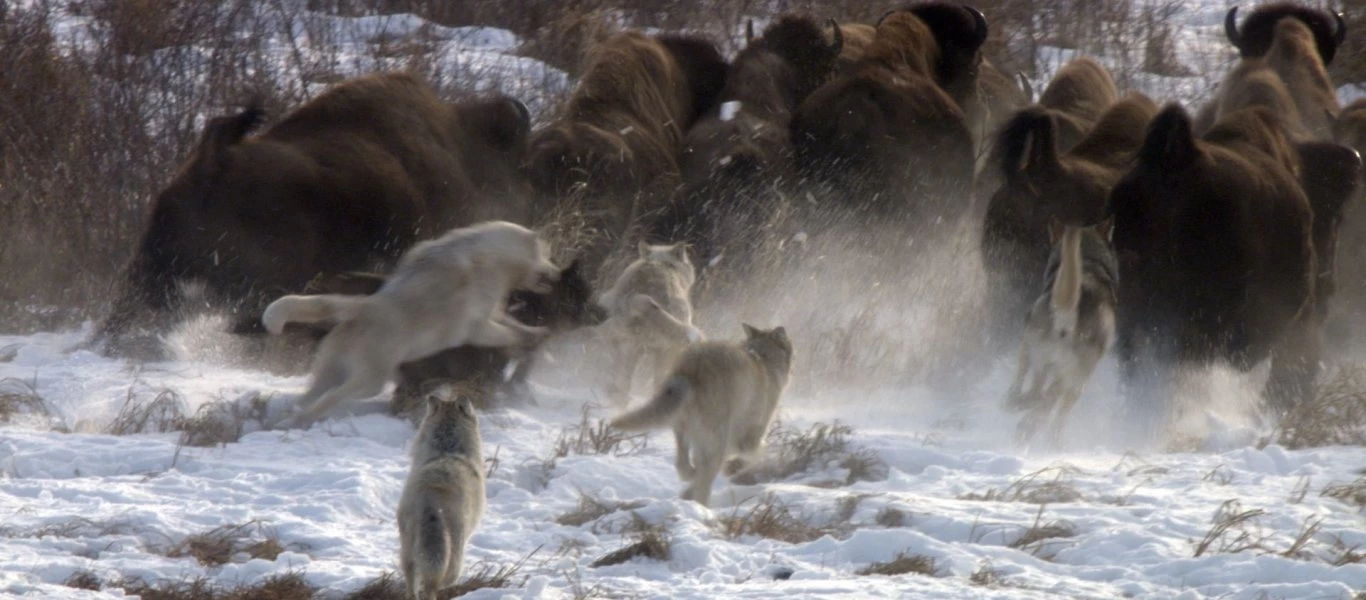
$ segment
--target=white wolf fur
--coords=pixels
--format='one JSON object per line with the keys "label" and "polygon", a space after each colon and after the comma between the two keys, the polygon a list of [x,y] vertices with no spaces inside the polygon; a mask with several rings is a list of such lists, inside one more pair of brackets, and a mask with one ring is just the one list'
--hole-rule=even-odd
{"label": "white wolf fur", "polygon": [[1114,255],[1109,243],[1113,219],[1090,227],[1064,226],[1055,219],[1050,225],[1050,236],[1054,244],[1053,264],[1057,267],[1047,289],[1037,300],[1029,312],[1021,345],[1016,376],[1008,393],[1008,405],[1015,409],[1029,411],[1017,427],[1017,441],[1029,442],[1038,427],[1056,408],[1057,412],[1050,425],[1050,442],[1059,443],[1066,419],[1098,362],[1113,344],[1115,333],[1115,282]]}
{"label": "white wolf fur", "polygon": [[[688,347],[681,355],[653,398],[642,407],[614,418],[611,425],[624,430],[641,430],[672,426],[677,444],[676,469],[681,480],[689,483],[681,497],[709,505],[712,482],[725,463],[727,475],[733,475],[762,453],[765,437],[789,377],[792,361],[792,346],[783,327],[765,331],[745,324],[746,340],[739,342],[702,342]],[[726,465],[726,459],[739,455],[739,459]]]}
{"label": "white wolf fur", "polygon": [[559,276],[559,269],[549,261],[546,245],[530,230],[509,222],[492,221],[449,231],[441,237],[415,244],[404,256],[379,290],[368,296],[316,295],[287,295],[271,303],[263,314],[264,325],[272,333],[281,333],[286,323],[332,320],[338,323],[322,341],[313,363],[311,388],[298,400],[301,412],[276,424],[281,427],[307,426],[338,402],[357,400],[377,395],[394,376],[398,365],[466,344],[489,347],[528,346],[547,333],[544,328],[525,326],[505,314],[505,299],[514,288],[545,293]]}
{"label": "white wolf fur", "polygon": [[435,395],[428,397],[428,410],[413,443],[411,469],[396,513],[400,539],[400,566],[411,598],[415,600],[435,600],[438,591],[455,583],[462,570],[467,541],[478,525],[485,508],[485,467],[481,452],[481,440],[473,405],[467,397],[451,400]]}
{"label": "white wolf fur", "polygon": [[[642,242],[638,244],[639,257],[625,269],[612,286],[600,296],[598,303],[608,311],[608,318],[599,329],[607,348],[611,372],[607,393],[608,397],[620,406],[628,405],[631,379],[639,363],[644,360],[651,365],[656,383],[677,352],[687,341],[700,339],[700,332],[692,324],[691,290],[696,278],[694,267],[688,258],[685,244],[654,246]],[[646,301],[652,301],[669,319],[656,318]]]}

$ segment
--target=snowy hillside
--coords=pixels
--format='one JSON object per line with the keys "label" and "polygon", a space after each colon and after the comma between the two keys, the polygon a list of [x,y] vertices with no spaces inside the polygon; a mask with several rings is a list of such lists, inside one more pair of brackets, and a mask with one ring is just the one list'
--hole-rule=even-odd
{"label": "snowy hillside", "polygon": [[[1069,439],[1058,451],[1013,446],[1014,417],[999,410],[1012,364],[989,359],[971,388],[948,391],[909,378],[882,378],[859,387],[799,375],[781,409],[772,480],[746,484],[718,483],[710,510],[679,499],[672,437],[664,432],[620,440],[597,428],[608,415],[583,376],[594,371],[592,348],[567,343],[535,381],[539,406],[497,410],[479,417],[488,467],[488,509],[472,542],[465,573],[505,584],[472,591],[468,598],[1176,598],[1361,600],[1366,594],[1366,446],[1332,446],[1293,450],[1266,441],[1273,433],[1247,413],[1265,372],[1245,377],[1219,370],[1201,375],[1190,393],[1201,402],[1182,422],[1186,452],[1169,452],[1128,436],[1112,360],[1105,361],[1073,416]],[[0,428],[0,597],[121,598],[140,587],[229,589],[275,582],[307,584],[327,598],[356,597],[393,581],[399,546],[394,514],[408,468],[413,424],[387,415],[379,403],[304,431],[262,431],[256,411],[275,411],[303,391],[307,377],[272,374],[243,359],[258,351],[217,331],[223,323],[203,318],[186,324],[167,338],[176,360],[137,366],[77,348],[91,329],[0,338],[0,413],[14,413]],[[500,29],[439,27],[410,16],[352,18],[313,15],[265,43],[266,51],[341,77],[373,68],[366,45],[418,37],[437,45],[439,67],[469,73],[464,79],[519,95],[542,117],[571,83],[561,72],[515,53],[520,40]],[[1194,101],[1207,95],[1232,58],[1221,35],[1224,3],[1191,2],[1179,14],[1178,55],[1206,75],[1178,77],[1139,76],[1139,85],[1155,98]],[[936,286],[874,318],[874,328],[920,352],[938,351]],[[871,287],[808,284],[802,299],[754,298],[758,322],[797,328],[847,295],[870,298]],[[711,337],[738,338],[737,315],[702,315]],[[76,44],[95,43],[80,16],[64,20],[61,34]],[[945,286],[972,284],[956,267],[941,268]],[[1053,70],[1074,52],[1051,48],[1040,57]],[[326,85],[297,70],[289,77],[316,92]],[[1125,57],[1102,56],[1114,69]],[[308,57],[314,44],[330,50]]]}

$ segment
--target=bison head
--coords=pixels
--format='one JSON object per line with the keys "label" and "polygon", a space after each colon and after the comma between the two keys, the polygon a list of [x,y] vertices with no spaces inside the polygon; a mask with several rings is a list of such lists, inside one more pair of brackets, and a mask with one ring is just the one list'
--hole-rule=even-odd
{"label": "bison head", "polygon": [[957,100],[966,96],[967,88],[975,87],[979,68],[982,59],[981,48],[988,36],[989,27],[983,14],[974,7],[955,3],[939,2],[927,2],[908,6],[891,12],[883,16],[879,23],[890,15],[900,12],[910,13],[922,21],[932,34],[939,53],[932,65],[934,80]]}
{"label": "bison head", "polygon": [[1237,6],[1229,9],[1224,22],[1226,37],[1239,51],[1241,58],[1254,58],[1264,56],[1270,48],[1275,37],[1275,24],[1283,18],[1295,18],[1304,23],[1313,33],[1320,58],[1324,65],[1331,64],[1337,49],[1345,40],[1348,28],[1342,14],[1284,3],[1275,3],[1258,7],[1248,16],[1240,29],[1237,23]]}

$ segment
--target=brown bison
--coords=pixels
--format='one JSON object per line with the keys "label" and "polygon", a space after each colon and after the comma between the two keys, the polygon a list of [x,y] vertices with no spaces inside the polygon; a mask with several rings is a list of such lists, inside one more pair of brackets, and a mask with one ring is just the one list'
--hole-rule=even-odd
{"label": "brown bison", "polygon": [[839,25],[842,40],[841,49],[837,62],[837,71],[843,72],[863,60],[876,37],[876,30],[874,26],[862,23],[848,23]]}
{"label": "brown bison", "polygon": [[[1326,329],[1328,340],[1340,348],[1347,347],[1358,349],[1363,347],[1363,336],[1352,334],[1366,324],[1366,208],[1361,205],[1359,192],[1356,201],[1349,206],[1343,219],[1339,251],[1338,294],[1334,297]],[[1366,152],[1366,98],[1349,104],[1338,116],[1334,126],[1334,140],[1359,152]],[[1363,183],[1359,178],[1354,184],[1359,188]]]}
{"label": "brown bison", "polygon": [[1113,104],[1096,122],[1094,128],[1068,151],[1060,151],[1059,134],[1067,129],[1056,112],[1037,106],[1021,111],[1003,129],[998,139],[1002,185],[990,199],[983,223],[981,251],[987,275],[992,319],[1003,343],[1012,344],[1022,315],[1042,291],[1043,282],[1038,277],[1046,268],[1052,246],[1049,235],[1049,222],[1055,218],[1065,225],[1086,226],[1102,221],[1109,213],[1108,199],[1111,188],[1132,165],[1134,155],[1143,142],[1149,121],[1157,111],[1156,105],[1144,95],[1134,93]]}
{"label": "brown bison", "polygon": [[488,218],[527,222],[530,200],[518,174],[530,128],[528,111],[520,102],[503,96],[452,105],[442,100],[431,87],[410,74],[392,73],[356,78],[326,91],[259,135],[247,136],[263,115],[257,107],[209,122],[189,159],[155,200],[145,232],[126,273],[123,289],[95,338],[110,353],[150,358],[162,355],[154,336],[165,328],[183,302],[180,283],[202,281],[209,299],[237,316],[237,332],[258,331],[262,307],[278,295],[301,289],[316,275],[388,266],[417,240]]}
{"label": "brown bison", "polygon": [[840,27],[831,20],[829,36],[818,22],[808,16],[784,15],[765,29],[761,37],[753,40],[733,61],[727,83],[720,96],[721,104],[688,131],[680,158],[683,189],[664,213],[652,221],[650,237],[654,243],[688,242],[701,263],[705,265],[714,257],[724,255],[727,272],[747,265],[744,249],[763,241],[760,232],[781,210],[782,196],[774,188],[791,180],[791,147],[787,131],[791,115],[800,102],[833,74],[844,41]]}
{"label": "brown bison", "polygon": [[1225,80],[1213,101],[1204,108],[1200,116],[1201,131],[1221,116],[1248,106],[1265,106],[1280,116],[1295,138],[1301,140],[1329,140],[1332,135],[1332,126],[1340,107],[1326,67],[1332,61],[1338,47],[1345,39],[1348,28],[1340,15],[1284,3],[1275,3],[1259,7],[1250,14],[1240,29],[1237,24],[1237,7],[1230,9],[1224,22],[1228,40],[1239,50],[1242,59]]}
{"label": "brown bison", "polygon": [[934,222],[939,217],[961,216],[974,173],[974,144],[963,110],[953,94],[965,97],[975,87],[981,47],[987,36],[987,22],[977,10],[948,3],[928,3],[890,12],[877,23],[875,40],[863,59],[811,94],[797,109],[790,127],[796,163],[802,175],[829,188],[828,197],[836,199],[822,218],[852,216],[869,221],[892,219],[903,222]]}
{"label": "brown bison", "polygon": [[583,218],[585,234],[566,240],[581,256],[590,280],[597,278],[604,259],[628,234],[628,228],[661,208],[679,184],[678,156],[685,131],[713,106],[726,81],[728,65],[711,42],[696,38],[667,35],[654,38],[634,31],[614,35],[591,49],[585,58],[585,69],[573,93],[552,124],[534,133],[530,145],[527,172],[538,197],[537,219],[557,219],[576,212]]}
{"label": "brown bison", "polygon": [[[474,346],[459,346],[417,361],[400,365],[393,403],[394,414],[405,413],[420,405],[421,399],[439,384],[453,383],[476,395],[486,407],[499,400],[526,402],[531,400],[528,378],[538,354],[538,348],[486,348]],[[605,311],[593,301],[593,288],[582,274],[580,262],[576,260],[563,270],[549,293],[539,294],[527,291],[513,291],[507,299],[507,314],[526,326],[549,328],[551,336],[582,327],[598,325],[606,318]],[[353,271],[325,279],[315,289],[316,293],[367,295],[376,292],[386,280],[386,275]],[[327,326],[313,329],[314,335],[325,333]]]}
{"label": "brown bison", "polygon": [[1265,108],[1250,108],[1224,115],[1202,138],[1195,137],[1191,120],[1183,109],[1172,104],[1154,118],[1138,156],[1137,165],[1112,189],[1111,202],[1115,217],[1114,243],[1120,259],[1118,349],[1126,382],[1134,383],[1140,374],[1160,374],[1177,364],[1204,365],[1220,359],[1246,371],[1269,356],[1273,362],[1265,396],[1274,408],[1284,410],[1309,394],[1317,371],[1320,348],[1315,295],[1320,263],[1315,251],[1327,241],[1315,222],[1333,223],[1332,207],[1313,207],[1298,178],[1300,157],[1280,119]]}

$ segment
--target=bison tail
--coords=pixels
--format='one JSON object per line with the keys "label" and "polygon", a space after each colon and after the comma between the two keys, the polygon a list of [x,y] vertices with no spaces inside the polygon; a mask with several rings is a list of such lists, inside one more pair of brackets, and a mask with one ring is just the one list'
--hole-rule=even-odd
{"label": "bison tail", "polygon": [[631,412],[620,415],[612,419],[611,425],[616,428],[628,431],[655,429],[668,425],[683,405],[693,394],[692,384],[683,376],[673,376],[668,379],[652,399],[645,405]]}
{"label": "bison tail", "polygon": [[268,305],[262,317],[262,323],[271,334],[282,334],[285,325],[292,322],[305,323],[315,323],[326,321],[344,322],[353,319],[367,302],[367,297],[358,297],[335,295],[286,295]]}

